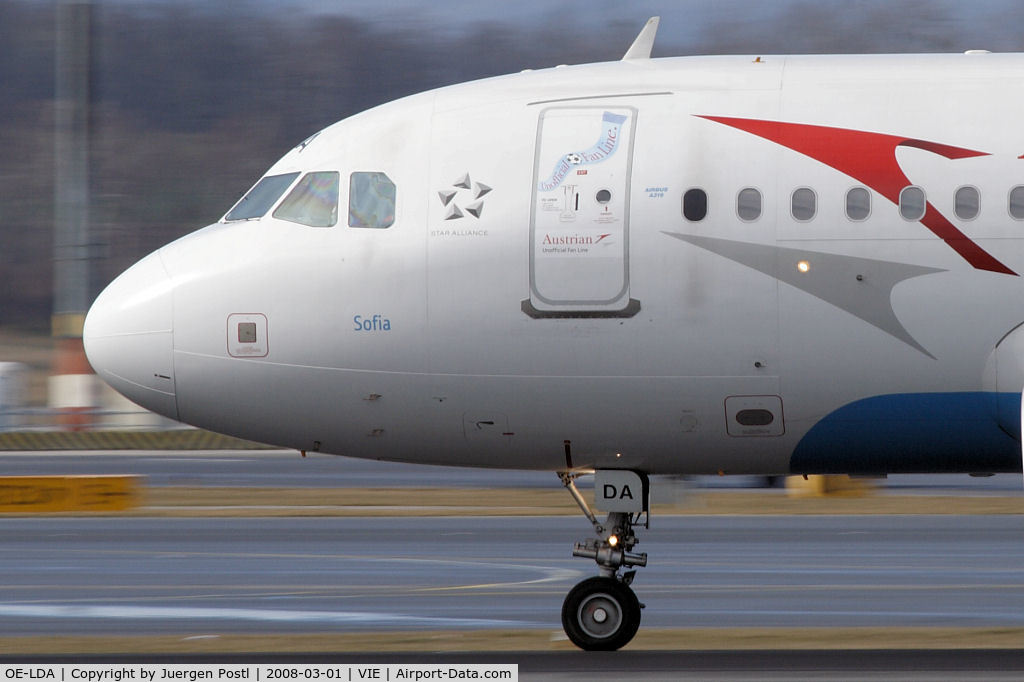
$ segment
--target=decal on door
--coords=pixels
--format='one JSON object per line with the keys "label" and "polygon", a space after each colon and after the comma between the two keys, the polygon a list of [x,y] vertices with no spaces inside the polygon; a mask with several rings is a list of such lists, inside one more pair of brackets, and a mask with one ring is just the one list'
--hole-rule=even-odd
{"label": "decal on door", "polygon": [[530,298],[522,302],[522,310],[532,317],[620,317],[636,315],[640,308],[639,302],[629,298],[629,220],[630,180],[636,111],[633,107],[559,107],[543,110],[539,116],[531,207]]}
{"label": "decal on door", "polygon": [[622,135],[622,127],[630,118],[627,116],[605,111],[602,118],[602,130],[601,135],[597,142],[585,151],[572,152],[565,154],[559,158],[549,178],[539,183],[538,190],[544,192],[555,190],[571,172],[578,170],[580,166],[597,163],[604,161],[611,157],[617,149]]}

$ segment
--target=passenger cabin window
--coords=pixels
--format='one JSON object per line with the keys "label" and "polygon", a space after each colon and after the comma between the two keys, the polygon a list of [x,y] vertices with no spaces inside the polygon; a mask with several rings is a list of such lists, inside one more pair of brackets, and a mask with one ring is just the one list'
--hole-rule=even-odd
{"label": "passenger cabin window", "polygon": [[980,200],[979,192],[977,188],[970,186],[963,186],[958,189],[955,194],[955,214],[962,220],[971,220],[977,217],[979,212]]}
{"label": "passenger cabin window", "polygon": [[863,187],[854,187],[849,190],[846,195],[846,216],[852,221],[858,222],[866,220],[870,214],[871,208],[871,199],[869,191]]}
{"label": "passenger cabin window", "polygon": [[908,186],[902,190],[899,196],[899,208],[900,214],[905,220],[912,221],[917,221],[924,217],[926,209],[926,200],[924,190],[916,186]]}
{"label": "passenger cabin window", "polygon": [[228,221],[234,221],[256,219],[261,218],[283,194],[299,174],[298,172],[263,177],[228,213],[223,220]]}
{"label": "passenger cabin window", "polygon": [[704,190],[697,188],[693,188],[686,191],[683,196],[682,205],[683,216],[689,221],[694,222],[698,222],[702,220],[706,217],[708,210],[708,197]]}
{"label": "passenger cabin window", "polygon": [[793,193],[791,199],[791,212],[794,219],[801,222],[806,222],[812,220],[816,214],[816,195],[812,189],[804,187],[796,189]]}
{"label": "passenger cabin window", "polygon": [[352,227],[381,229],[390,227],[395,222],[396,196],[396,186],[384,172],[353,172],[350,177],[349,212],[348,225]]}
{"label": "passenger cabin window", "polygon": [[275,218],[314,227],[331,227],[337,223],[339,188],[339,173],[334,171],[309,172],[299,181],[291,192],[272,214]]}
{"label": "passenger cabin window", "polygon": [[1011,217],[1017,220],[1024,220],[1024,186],[1016,186],[1010,190],[1009,199],[1009,204],[1008,209]]}
{"label": "passenger cabin window", "polygon": [[761,216],[762,208],[762,196],[759,190],[750,187],[740,190],[737,196],[737,214],[740,219],[745,222],[750,222],[755,221]]}

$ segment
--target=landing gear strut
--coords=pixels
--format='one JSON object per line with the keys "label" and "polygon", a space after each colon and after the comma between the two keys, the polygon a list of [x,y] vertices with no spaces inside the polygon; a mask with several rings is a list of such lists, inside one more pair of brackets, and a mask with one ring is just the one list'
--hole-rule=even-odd
{"label": "landing gear strut", "polygon": [[640,624],[642,606],[630,586],[635,576],[635,570],[619,574],[620,568],[643,567],[647,562],[647,554],[631,552],[638,542],[633,529],[643,520],[645,528],[649,523],[648,502],[649,494],[646,476],[628,471],[597,471],[595,479],[595,495],[600,505],[610,511],[604,524],[599,522],[576,487],[575,480],[581,473],[560,472],[559,477],[595,529],[597,537],[575,545],[573,556],[593,559],[598,565],[600,576],[589,578],[576,585],[568,594],[563,604],[561,617],[564,630],[573,643],[585,650],[617,650],[629,642],[636,633]]}

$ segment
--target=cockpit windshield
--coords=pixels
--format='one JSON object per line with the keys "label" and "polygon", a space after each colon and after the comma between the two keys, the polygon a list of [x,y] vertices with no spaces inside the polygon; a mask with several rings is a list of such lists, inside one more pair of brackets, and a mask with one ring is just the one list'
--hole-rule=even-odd
{"label": "cockpit windshield", "polygon": [[339,180],[340,174],[336,171],[319,171],[307,173],[275,211],[273,216],[279,219],[314,227],[333,227],[337,221],[339,194]]}
{"label": "cockpit windshield", "polygon": [[262,217],[287,189],[299,174],[298,172],[263,177],[224,217],[224,221],[234,221],[256,219]]}

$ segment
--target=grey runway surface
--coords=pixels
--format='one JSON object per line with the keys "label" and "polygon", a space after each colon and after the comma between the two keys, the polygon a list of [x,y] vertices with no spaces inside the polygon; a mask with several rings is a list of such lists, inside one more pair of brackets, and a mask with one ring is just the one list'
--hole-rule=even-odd
{"label": "grey runway surface", "polygon": [[0,453],[0,476],[61,474],[66,475],[107,475],[132,474],[145,476],[149,485],[160,486],[297,487],[541,487],[560,488],[561,484],[554,473],[546,472],[476,469],[382,462],[310,453],[305,459],[295,450],[258,450],[254,451],[138,451],[82,452],[57,451]]}
{"label": "grey runway surface", "polygon": [[[583,518],[519,518],[273,518],[235,519],[173,518],[14,518],[0,524],[0,635],[123,634],[176,634],[200,637],[221,633],[354,632],[420,629],[538,628],[560,637],[559,612],[563,596],[576,581],[595,573],[591,562],[570,558],[571,543],[588,535]],[[1024,552],[1020,516],[811,517],[657,517],[638,548],[650,553],[650,566],[640,571],[634,586],[645,608],[644,627],[821,626],[1024,626]]]}

